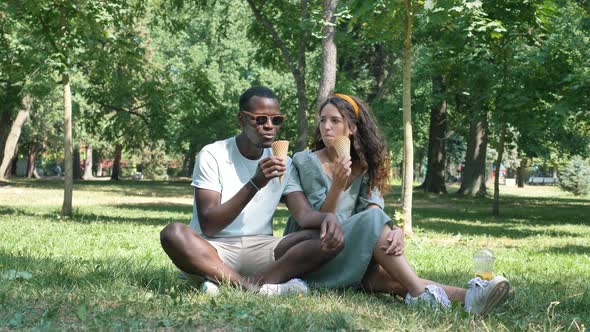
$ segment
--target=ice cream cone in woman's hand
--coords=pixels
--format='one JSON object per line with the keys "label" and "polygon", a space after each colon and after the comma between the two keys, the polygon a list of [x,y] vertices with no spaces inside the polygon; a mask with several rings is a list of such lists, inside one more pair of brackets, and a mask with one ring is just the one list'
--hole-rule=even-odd
{"label": "ice cream cone in woman's hand", "polygon": [[[272,151],[274,156],[284,159],[287,157],[289,142],[290,141],[284,140],[280,140],[278,141],[274,141],[272,144]],[[283,176],[280,176],[279,179],[280,183],[282,183]]]}
{"label": "ice cream cone in woman's hand", "polygon": [[345,136],[337,136],[336,138],[335,136],[333,143],[333,147],[339,157],[346,156],[350,156],[350,145],[351,143],[349,138]]}

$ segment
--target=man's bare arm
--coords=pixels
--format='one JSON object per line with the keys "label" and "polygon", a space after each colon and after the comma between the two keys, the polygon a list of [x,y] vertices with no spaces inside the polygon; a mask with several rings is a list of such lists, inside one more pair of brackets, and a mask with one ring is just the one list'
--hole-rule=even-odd
{"label": "man's bare arm", "polygon": [[326,214],[318,211],[314,210],[309,203],[303,192],[299,191],[290,193],[285,196],[285,202],[290,212],[298,223],[300,227],[305,228],[315,228],[319,229],[323,221]]}
{"label": "man's bare arm", "polygon": [[234,221],[245,207],[255,195],[259,189],[261,189],[273,178],[283,175],[286,170],[284,162],[280,159],[274,157],[270,157],[264,159],[260,162],[255,175],[250,182],[246,183],[231,199],[221,204],[221,193],[214,191],[205,189],[195,188],[195,203],[197,207],[199,222],[201,229],[206,236],[211,237],[218,233]]}
{"label": "man's bare arm", "polygon": [[344,236],[339,221],[333,213],[324,213],[314,210],[305,196],[300,190],[286,195],[285,202],[289,210],[301,228],[313,228],[320,229],[320,238],[327,249],[334,249],[341,246],[344,240]]}
{"label": "man's bare arm", "polygon": [[240,189],[234,197],[223,204],[220,204],[221,198],[221,193],[206,189],[195,188],[195,203],[197,207],[199,222],[204,235],[209,237],[213,236],[229,225],[241,212],[243,209],[258,191],[249,183]]}

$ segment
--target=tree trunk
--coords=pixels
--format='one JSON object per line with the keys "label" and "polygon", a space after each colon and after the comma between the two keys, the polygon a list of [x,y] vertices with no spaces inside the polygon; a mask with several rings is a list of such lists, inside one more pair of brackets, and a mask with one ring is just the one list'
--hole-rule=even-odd
{"label": "tree trunk", "polygon": [[0,105],[0,107],[6,108],[0,111],[0,163],[4,158],[4,151],[7,139],[10,132],[11,126],[14,120],[12,115],[14,114],[11,110],[7,109],[6,105]]}
{"label": "tree trunk", "polygon": [[0,180],[3,180],[11,164],[16,153],[17,146],[20,136],[22,128],[29,116],[32,102],[31,96],[27,96],[23,97],[22,104],[22,110],[19,111],[16,118],[12,124],[10,131],[7,137],[4,149],[4,153],[2,161],[0,165]]}
{"label": "tree trunk", "polygon": [[[306,74],[306,62],[305,58],[306,54],[306,40],[307,32],[303,32],[299,42],[298,57],[298,66],[293,72],[296,81],[298,104],[298,137],[294,148],[294,152],[297,152],[305,150],[307,146],[308,132],[308,119],[307,115],[308,107],[306,92],[305,76]],[[301,18],[304,23],[308,20],[308,4],[307,0],[301,0]]]}
{"label": "tree trunk", "polygon": [[103,172],[102,159],[99,159],[99,162],[97,163],[96,174],[97,177],[101,177]]}
{"label": "tree trunk", "polygon": [[189,145],[189,150],[185,158],[186,158],[187,167],[186,174],[187,177],[192,177],[196,160],[197,157],[198,159],[198,153],[197,148],[192,142],[190,146]]}
{"label": "tree trunk", "polygon": [[488,140],[488,111],[482,113],[482,115],[471,120],[466,154],[465,159],[465,167],[462,168],[461,175],[461,185],[457,193],[458,195],[483,196],[486,194],[485,174],[486,168],[486,159]]}
{"label": "tree trunk", "polygon": [[408,234],[412,234],[412,207],[413,185],[413,143],[411,113],[411,68],[412,60],[411,56],[412,52],[411,38],[413,21],[412,5],[411,0],[404,0],[405,8],[406,12],[404,52],[403,61],[403,119],[404,137],[403,160],[403,175],[402,206],[404,217],[404,231]]}
{"label": "tree trunk", "polygon": [[115,151],[115,156],[114,161],[112,167],[112,171],[111,180],[120,180],[120,165],[122,150],[122,145],[120,144],[116,144]]}
{"label": "tree trunk", "polygon": [[519,188],[524,188],[525,184],[525,172],[527,164],[527,159],[528,158],[524,157],[521,160],[519,168],[518,166],[517,175],[517,184]]}
{"label": "tree trunk", "polygon": [[81,179],[81,171],[80,162],[81,158],[80,153],[80,147],[78,146],[74,146],[73,149],[73,165],[72,163],[73,169],[73,178],[79,180],[77,179]]}
{"label": "tree trunk", "polygon": [[[64,142],[65,154],[64,166],[65,170],[64,181],[64,199],[61,212],[61,216],[72,216],[73,182],[73,160],[72,155],[73,151],[72,144],[72,110],[71,91],[69,79],[69,75],[64,73],[62,76],[64,107],[64,122],[65,126],[64,131]],[[62,29],[65,25],[65,19],[62,15]]]}
{"label": "tree trunk", "polygon": [[429,135],[428,156],[426,175],[424,181],[419,188],[425,191],[438,194],[447,192],[445,184],[445,171],[446,153],[445,148],[447,125],[447,115],[446,84],[444,76],[438,75],[432,78],[434,103],[431,108],[430,117]]}
{"label": "tree trunk", "polygon": [[36,166],[35,164],[37,155],[41,149],[40,145],[39,145],[35,143],[31,143],[29,147],[29,150],[27,162],[27,172],[26,177],[29,178],[33,178]]}
{"label": "tree trunk", "polygon": [[183,159],[181,171],[181,176],[186,177],[188,177],[188,169],[189,159],[188,159],[189,154],[185,154],[183,157]]}
{"label": "tree trunk", "polygon": [[505,147],[505,142],[507,131],[507,125],[504,123],[501,133],[499,146],[495,169],[496,170],[494,180],[494,190],[493,209],[492,214],[496,217],[500,216],[499,203],[499,181],[500,177],[502,160]]}
{"label": "tree trunk", "polygon": [[335,15],[337,3],[337,0],[324,0],[323,7],[324,7],[323,14],[324,24],[322,30],[323,34],[322,45],[322,53],[321,76],[317,101],[316,108],[318,111],[320,107],[334,91],[336,80],[336,68],[337,48],[334,40],[335,32]]}
{"label": "tree trunk", "polygon": [[[17,176],[17,167],[19,158],[18,157],[18,153],[15,153],[15,155],[11,163],[10,162],[10,167],[8,168],[6,176],[8,177],[13,176]],[[18,150],[18,144],[17,146],[17,152]]]}
{"label": "tree trunk", "polygon": [[305,91],[305,83],[303,78],[296,78],[297,84],[298,111],[298,137],[297,137],[294,149],[294,153],[305,150],[307,146],[308,133],[307,104],[307,99]]}
{"label": "tree trunk", "polygon": [[[386,76],[386,67],[390,61],[388,55],[386,51],[383,43],[377,43],[374,50],[375,54],[372,58],[372,67],[371,71],[375,81],[374,85],[371,91],[368,95],[367,100],[368,103],[371,104],[381,99],[385,92],[385,81],[387,76],[391,76],[391,74]],[[392,68],[389,68],[391,72]]]}
{"label": "tree trunk", "polygon": [[64,61],[65,69],[62,75],[63,94],[64,106],[64,166],[65,170],[64,179],[64,198],[61,212],[61,216],[63,217],[72,215],[73,181],[72,138],[72,100],[69,74],[68,69],[67,49],[66,45],[67,23],[65,9],[62,8],[60,17],[61,47],[60,51],[65,57]]}
{"label": "tree trunk", "polygon": [[188,168],[189,174],[188,176],[192,177],[192,173],[193,174],[196,161],[196,158],[198,158],[198,155],[193,155],[192,153],[189,157],[188,164]]}
{"label": "tree trunk", "polygon": [[[496,172],[494,180],[494,196],[492,209],[492,213],[494,217],[499,217],[500,213],[499,198],[499,181],[501,173],[501,167],[503,155],[505,148],[505,144],[507,133],[508,125],[505,119],[504,122],[500,122],[502,127],[500,134],[499,143],[498,154],[496,164]],[[505,44],[503,48],[503,75],[502,86],[505,90],[508,78],[508,59],[509,53],[508,49]],[[502,115],[498,118],[502,119]],[[503,104],[500,101],[499,104]]]}
{"label": "tree trunk", "polygon": [[82,177],[85,181],[86,180],[92,179],[93,175],[92,173],[93,157],[93,148],[91,144],[87,144],[86,149],[86,158],[84,162],[84,173]]}

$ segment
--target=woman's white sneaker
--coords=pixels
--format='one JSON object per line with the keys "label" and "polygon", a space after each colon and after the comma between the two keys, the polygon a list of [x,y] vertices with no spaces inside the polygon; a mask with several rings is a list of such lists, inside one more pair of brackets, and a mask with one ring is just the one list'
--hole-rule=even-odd
{"label": "woman's white sneaker", "polygon": [[427,285],[424,293],[421,294],[413,298],[408,292],[405,299],[405,303],[409,305],[414,305],[418,303],[424,302],[429,304],[433,307],[441,306],[445,308],[450,308],[451,303],[444,289],[436,285]]}
{"label": "woman's white sneaker", "polygon": [[202,285],[201,287],[201,291],[208,295],[213,296],[217,295],[219,292],[219,286],[216,284],[208,280],[205,280]]}
{"label": "woman's white sneaker", "polygon": [[269,295],[273,296],[274,295],[297,294],[304,294],[308,292],[308,286],[303,280],[299,279],[293,279],[281,284],[265,284],[261,286],[260,291],[259,289],[260,294]]}
{"label": "woman's white sneaker", "polygon": [[478,277],[470,280],[465,298],[465,303],[464,310],[472,314],[485,315],[501,304],[505,302],[510,292],[511,286],[506,278],[499,276],[487,281]]}

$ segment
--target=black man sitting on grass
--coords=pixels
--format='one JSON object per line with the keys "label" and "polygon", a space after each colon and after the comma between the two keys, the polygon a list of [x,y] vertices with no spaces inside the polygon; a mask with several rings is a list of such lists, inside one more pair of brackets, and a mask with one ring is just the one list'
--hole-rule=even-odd
{"label": "black man sitting on grass", "polygon": [[[337,255],[343,248],[343,234],[336,217],[331,213],[321,213],[312,209],[298,184],[287,181],[279,181],[278,177],[285,175],[283,179],[289,179],[290,158],[283,159],[273,156],[270,147],[285,117],[280,111],[277,97],[270,89],[263,87],[251,87],[240,96],[238,119],[242,131],[236,136],[204,146],[199,154],[195,165],[192,184],[195,188],[193,215],[190,226],[180,223],[169,224],[161,231],[161,245],[176,266],[193,282],[205,281],[204,289],[210,293],[215,293],[219,282],[225,280],[235,285],[267,294],[281,294],[289,292],[307,292],[307,285],[299,279],[293,279],[316,269]],[[304,230],[279,238],[273,236],[272,217],[281,198]]]}

